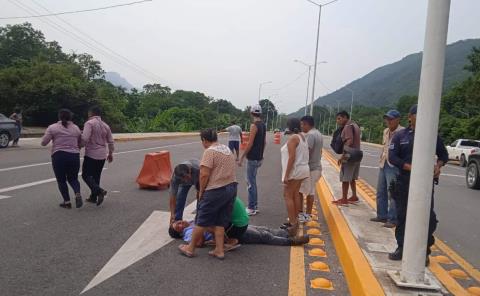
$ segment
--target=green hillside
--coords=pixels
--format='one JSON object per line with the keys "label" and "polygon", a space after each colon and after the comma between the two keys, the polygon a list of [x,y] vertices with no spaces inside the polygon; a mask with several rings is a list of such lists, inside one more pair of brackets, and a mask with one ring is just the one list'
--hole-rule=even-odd
{"label": "green hillside", "polygon": [[[422,52],[409,55],[397,62],[377,68],[363,77],[354,81],[343,87],[325,96],[319,98],[315,101],[315,105],[331,105],[336,106],[338,101],[341,106],[350,106],[351,94],[346,88],[352,89],[355,94],[355,105],[360,105],[381,107],[388,106],[394,106],[400,97],[406,95],[417,95],[418,93],[420,75]],[[469,76],[469,72],[463,69],[467,62],[467,57],[471,52],[473,46],[480,47],[480,39],[467,39],[469,40],[458,41],[447,46],[446,55],[446,61],[444,77],[444,89],[449,89],[457,83],[463,81]],[[303,108],[294,113],[296,115],[304,114]]]}

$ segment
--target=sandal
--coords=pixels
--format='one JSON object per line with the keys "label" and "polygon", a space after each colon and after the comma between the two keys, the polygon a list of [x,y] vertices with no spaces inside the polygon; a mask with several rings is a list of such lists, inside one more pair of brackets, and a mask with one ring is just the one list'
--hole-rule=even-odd
{"label": "sandal", "polygon": [[182,254],[183,255],[189,258],[195,257],[193,256],[195,255],[191,252],[187,250],[184,249],[189,246],[187,245],[183,244],[178,247],[179,250]]}
{"label": "sandal", "polygon": [[224,260],[225,256],[224,255],[222,256],[215,254],[214,251],[210,251],[207,253],[211,256],[220,260]]}
{"label": "sandal", "polygon": [[241,244],[238,244],[238,243],[234,245],[225,244],[224,248],[224,252],[227,252],[235,250],[239,248],[240,246],[241,248]]}

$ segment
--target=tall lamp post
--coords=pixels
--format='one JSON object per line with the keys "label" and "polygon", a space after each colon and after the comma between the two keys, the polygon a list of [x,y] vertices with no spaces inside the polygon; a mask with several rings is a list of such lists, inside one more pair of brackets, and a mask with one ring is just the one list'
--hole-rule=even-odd
{"label": "tall lamp post", "polygon": [[352,118],[353,109],[354,95],[354,91],[352,89],[345,87],[345,89],[351,92],[351,103],[350,114],[350,118]]}
{"label": "tall lamp post", "polygon": [[[308,75],[307,86],[306,97],[305,106],[304,115],[307,115],[307,111],[309,92],[309,87],[311,71],[311,67],[314,65],[308,64],[300,60],[296,59],[295,58],[294,62],[300,63],[308,67]],[[317,64],[327,63],[326,61],[322,61],[318,63]]]}
{"label": "tall lamp post", "polygon": [[266,84],[272,83],[272,81],[267,81],[265,82],[261,82],[259,85],[258,97],[258,101],[260,101],[261,97],[261,90],[263,85]]}
{"label": "tall lamp post", "polygon": [[427,289],[440,289],[425,272],[425,264],[429,223],[429,216],[432,196],[433,176],[432,164],[434,161],[435,149],[437,138],[445,59],[450,7],[451,0],[429,0],[428,5],[421,73],[420,78],[419,96],[415,134],[415,144],[413,148],[412,165],[406,221],[401,272],[395,271],[388,272],[397,285],[405,287],[411,287]]}
{"label": "tall lamp post", "polygon": [[339,0],[334,0],[326,3],[324,4],[319,4],[310,0],[306,0],[309,2],[319,7],[319,12],[317,30],[316,48],[315,51],[314,71],[313,76],[312,90],[311,103],[310,115],[313,115],[313,105],[315,93],[315,86],[316,78],[318,54],[319,35],[320,29],[321,11],[323,6],[326,6]]}

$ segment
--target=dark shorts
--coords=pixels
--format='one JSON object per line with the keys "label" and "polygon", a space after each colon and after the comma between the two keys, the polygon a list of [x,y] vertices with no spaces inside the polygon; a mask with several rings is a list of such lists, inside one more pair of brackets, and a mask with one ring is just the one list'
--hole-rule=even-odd
{"label": "dark shorts", "polygon": [[237,183],[232,183],[223,187],[205,191],[198,205],[196,220],[196,225],[203,227],[219,226],[226,227],[230,224],[233,207],[233,203],[237,193]]}
{"label": "dark shorts", "polygon": [[237,141],[229,141],[228,144],[230,150],[235,151],[233,150],[239,151],[239,143],[241,142]]}
{"label": "dark shorts", "polygon": [[248,227],[248,224],[242,227],[238,227],[231,224],[227,229],[226,227],[225,233],[226,237],[235,239],[240,240],[246,231]]}

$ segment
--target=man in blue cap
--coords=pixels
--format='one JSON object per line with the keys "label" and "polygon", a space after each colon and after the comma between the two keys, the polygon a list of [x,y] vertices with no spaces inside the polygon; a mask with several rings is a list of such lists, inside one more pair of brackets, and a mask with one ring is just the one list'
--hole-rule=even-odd
{"label": "man in blue cap", "polygon": [[399,169],[393,165],[388,161],[389,149],[393,136],[398,132],[404,129],[400,124],[400,113],[396,110],[389,110],[383,117],[387,127],[383,133],[383,147],[379,164],[379,172],[377,186],[376,205],[377,203],[377,216],[369,220],[376,222],[382,222],[384,227],[391,228],[395,227],[397,220],[396,218],[395,203],[389,195],[388,187],[397,177],[399,173]]}
{"label": "man in blue cap", "polygon": [[[397,179],[393,186],[392,191],[395,202],[397,214],[397,225],[395,231],[395,235],[397,242],[397,248],[394,252],[389,254],[389,259],[394,260],[402,260],[408,199],[410,176],[412,165],[412,161],[417,109],[417,105],[413,105],[410,109],[408,117],[409,118],[410,126],[394,135],[389,150],[389,161],[401,171]],[[438,178],[441,172],[441,167],[447,163],[448,159],[448,153],[441,138],[437,136],[436,149],[436,153],[437,159],[434,165],[434,183],[438,183]],[[434,210],[434,198],[432,189],[432,196],[429,217],[429,225],[428,234],[426,266],[430,263],[428,255],[431,253],[431,247],[435,241],[433,235],[438,222]]]}

